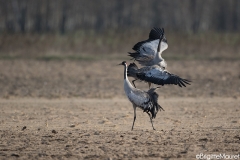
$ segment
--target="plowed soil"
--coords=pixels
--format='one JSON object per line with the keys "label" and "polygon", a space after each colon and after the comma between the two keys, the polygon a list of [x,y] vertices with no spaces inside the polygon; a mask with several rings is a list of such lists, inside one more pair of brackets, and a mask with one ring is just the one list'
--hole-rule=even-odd
{"label": "plowed soil", "polygon": [[[134,130],[130,131],[133,119],[133,109],[131,104],[124,95],[123,84],[123,66],[116,65],[123,60],[99,61],[59,60],[45,61],[33,60],[0,60],[0,137],[0,159],[130,159],[172,159],[176,158],[189,159],[196,159],[197,154],[236,155],[240,153],[240,60],[217,60],[213,61],[207,60],[173,60],[168,62],[168,71],[181,77],[192,80],[192,84],[183,89],[177,86],[163,86],[157,91],[159,95],[159,103],[165,110],[158,113],[153,123],[156,130],[152,130],[151,124],[147,114],[138,109]],[[141,82],[136,82],[137,87],[144,90],[148,90],[148,84]]]}

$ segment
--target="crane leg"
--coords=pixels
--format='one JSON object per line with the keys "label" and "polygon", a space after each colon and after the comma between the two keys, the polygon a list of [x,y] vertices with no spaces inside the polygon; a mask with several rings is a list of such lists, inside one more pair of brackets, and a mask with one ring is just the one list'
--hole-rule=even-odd
{"label": "crane leg", "polygon": [[147,112],[147,113],[149,116],[152,126],[153,130],[155,130],[154,126],[153,125],[152,117],[151,117],[150,113]]}
{"label": "crane leg", "polygon": [[134,117],[132,127],[131,131],[132,130],[133,130],[134,125],[136,118],[136,107],[137,106],[133,105],[134,113]]}
{"label": "crane leg", "polygon": [[133,84],[136,89],[135,83],[133,83],[137,80],[136,79],[132,81]]}
{"label": "crane leg", "polygon": [[[152,83],[148,82],[149,88],[150,90],[151,85],[151,84]],[[135,88],[136,88],[136,87],[135,86]]]}

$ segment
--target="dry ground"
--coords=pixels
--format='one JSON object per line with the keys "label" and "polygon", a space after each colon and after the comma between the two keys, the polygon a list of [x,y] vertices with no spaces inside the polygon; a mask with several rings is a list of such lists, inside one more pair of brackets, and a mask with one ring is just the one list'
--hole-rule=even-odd
{"label": "dry ground", "polygon": [[[27,60],[21,59],[23,60],[0,60],[0,97],[5,98],[35,97],[56,98],[76,97],[79,98],[112,98],[116,97],[125,98],[123,87],[123,66],[116,65],[122,62],[122,59],[118,60],[102,60],[98,61],[92,60],[55,60],[45,61],[31,59]],[[189,79],[193,81],[192,85],[185,88],[181,88],[176,86],[163,86],[159,92],[159,97],[232,97],[236,98],[240,97],[240,60],[176,60],[167,61],[168,65],[168,70],[172,73],[179,75],[180,77]],[[147,90],[149,86],[145,83],[136,82],[136,87]],[[130,58],[126,57],[125,60]]]}
{"label": "dry ground", "polygon": [[[159,89],[159,102],[165,111],[159,112],[154,122],[156,131],[152,130],[148,116],[138,109],[136,122],[134,130],[130,131],[133,118],[133,110],[131,105],[125,97],[123,89],[123,66],[116,66],[122,60],[100,61],[79,61],[75,60],[43,61],[31,59],[33,60],[0,60],[0,127],[0,159],[86,159],[162,159],[176,158],[189,159],[195,159],[196,154],[202,153],[207,154],[240,154],[240,60],[218,60],[212,61],[208,60],[168,61],[168,71],[192,80],[192,85],[185,88],[174,86],[165,86]],[[148,84],[136,82],[137,88],[146,89]]]}
{"label": "dry ground", "polygon": [[0,155],[0,159],[14,159],[18,157],[22,159],[64,159],[71,158],[88,159],[86,158],[94,159],[98,158],[102,159],[143,158],[141,159],[162,158],[179,158],[194,159],[196,155],[201,153],[208,154],[218,154],[222,153],[231,154],[239,154],[240,137],[239,130],[239,123],[240,103],[239,99],[225,98],[173,98],[161,99],[160,102],[165,109],[165,112],[160,112],[154,122],[156,131],[152,130],[149,118],[138,109],[136,122],[134,130],[130,132],[133,116],[131,104],[126,99],[116,98],[113,99],[68,99],[54,100],[32,99],[1,100],[1,128],[0,132],[1,136]]}

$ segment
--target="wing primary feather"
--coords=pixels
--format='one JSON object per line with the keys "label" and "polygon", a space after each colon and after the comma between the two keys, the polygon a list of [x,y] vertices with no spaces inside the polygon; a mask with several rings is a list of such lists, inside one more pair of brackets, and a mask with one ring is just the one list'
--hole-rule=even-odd
{"label": "wing primary feather", "polygon": [[181,85],[181,87],[185,85],[182,85],[182,82],[181,84],[182,80],[179,76],[178,78],[178,85]]}
{"label": "wing primary feather", "polygon": [[188,82],[192,82],[193,81],[186,79],[182,79]]}
{"label": "wing primary feather", "polygon": [[159,37],[162,36],[164,34],[162,29],[161,28],[157,28],[155,27],[150,31],[149,35],[149,39],[154,40],[161,38]]}
{"label": "wing primary feather", "polygon": [[183,82],[189,85],[192,85],[188,82],[192,82],[191,81],[184,79],[182,79]]}
{"label": "wing primary feather", "polygon": [[185,87],[187,86],[183,83],[182,78],[179,83],[183,84],[181,85]]}
{"label": "wing primary feather", "polygon": [[178,86],[181,87],[182,87],[181,83],[179,81]]}

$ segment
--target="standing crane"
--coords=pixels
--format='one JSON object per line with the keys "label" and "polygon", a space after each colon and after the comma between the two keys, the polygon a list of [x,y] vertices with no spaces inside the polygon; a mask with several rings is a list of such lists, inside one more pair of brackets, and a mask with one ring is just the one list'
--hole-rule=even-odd
{"label": "standing crane", "polygon": [[133,83],[137,80],[141,80],[149,83],[149,87],[150,89],[151,83],[164,86],[166,84],[172,84],[177,85],[180,87],[186,87],[186,84],[190,85],[191,80],[184,79],[176,75],[172,74],[166,70],[161,67],[157,65],[143,67],[139,69],[135,63],[131,63],[128,67],[128,71],[127,74],[129,77],[133,77],[134,79],[132,82],[135,88],[136,88],[135,83]]}
{"label": "standing crane", "polygon": [[138,61],[141,65],[146,66],[158,65],[164,68],[164,70],[167,66],[166,62],[165,61],[162,57],[162,52],[168,48],[167,40],[164,34],[164,28],[154,28],[150,31],[149,36],[150,37],[146,40],[136,43],[132,49],[137,52],[131,53],[129,51],[129,55],[131,58],[132,56],[134,60]]}
{"label": "standing crane", "polygon": [[153,88],[149,90],[146,92],[139,89],[133,87],[131,83],[129,81],[127,75],[127,65],[126,61],[124,61],[118,65],[124,65],[124,87],[125,93],[131,103],[132,103],[134,111],[134,117],[132,127],[132,131],[133,129],[136,118],[136,109],[137,107],[141,109],[148,114],[152,125],[153,130],[155,130],[154,126],[153,125],[152,119],[155,118],[159,110],[164,110],[158,103],[158,94],[154,91],[158,88]]}

